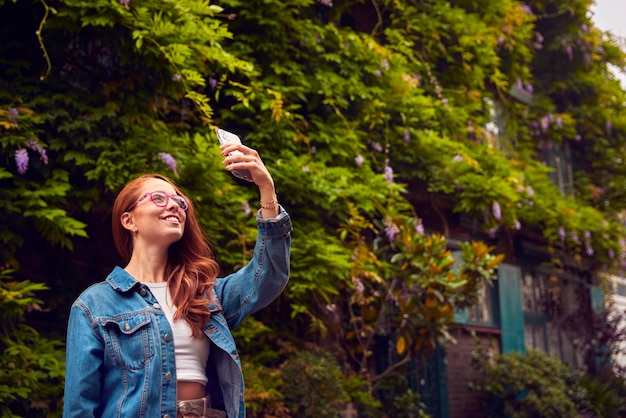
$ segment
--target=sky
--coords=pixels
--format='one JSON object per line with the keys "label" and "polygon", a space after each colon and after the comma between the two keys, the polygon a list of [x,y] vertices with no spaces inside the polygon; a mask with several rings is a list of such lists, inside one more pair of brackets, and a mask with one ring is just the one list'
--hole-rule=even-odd
{"label": "sky", "polygon": [[[591,10],[593,14],[592,19],[596,26],[603,31],[610,31],[615,35],[624,39],[624,45],[626,45],[626,24],[624,18],[626,14],[626,0],[595,0],[595,4],[592,6]],[[616,71],[616,75],[621,81],[623,86],[626,88],[626,74],[620,73]]]}

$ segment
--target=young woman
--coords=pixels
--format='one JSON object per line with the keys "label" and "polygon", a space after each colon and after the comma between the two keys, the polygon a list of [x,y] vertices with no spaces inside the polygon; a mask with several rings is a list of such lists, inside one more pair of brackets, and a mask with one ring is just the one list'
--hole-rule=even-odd
{"label": "young woman", "polygon": [[[146,175],[129,182],[118,195],[113,208],[113,234],[117,249],[127,264],[124,268],[116,267],[103,282],[92,285],[80,295],[71,307],[67,337],[67,363],[63,417],[115,417],[130,418],[219,417],[240,418],[245,416],[243,375],[235,343],[230,331],[247,317],[271,303],[283,290],[288,280],[289,270],[291,220],[276,200],[273,180],[256,151],[240,144],[228,144],[221,147],[227,170],[248,169],[260,192],[261,208],[257,214],[258,236],[252,259],[244,268],[224,278],[218,278],[219,268],[199,226],[192,204],[170,180],[160,175]],[[243,155],[230,155],[234,150],[242,151]]]}

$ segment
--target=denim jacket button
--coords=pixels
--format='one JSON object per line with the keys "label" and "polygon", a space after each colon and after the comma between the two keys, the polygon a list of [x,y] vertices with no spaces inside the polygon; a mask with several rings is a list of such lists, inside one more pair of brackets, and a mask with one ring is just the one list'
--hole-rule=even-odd
{"label": "denim jacket button", "polygon": [[156,309],[160,309],[160,304],[158,303],[156,303],[152,306]]}
{"label": "denim jacket button", "polygon": [[171,336],[169,334],[165,334],[164,336],[164,340],[167,342],[169,342],[171,340]]}
{"label": "denim jacket button", "polygon": [[166,380],[168,380],[168,381],[172,379],[172,373],[168,372],[165,376]]}
{"label": "denim jacket button", "polygon": [[168,414],[166,414],[162,417],[165,418],[170,418],[172,417]]}
{"label": "denim jacket button", "polygon": [[146,296],[147,294],[147,292],[145,288],[141,288],[139,292],[141,296]]}

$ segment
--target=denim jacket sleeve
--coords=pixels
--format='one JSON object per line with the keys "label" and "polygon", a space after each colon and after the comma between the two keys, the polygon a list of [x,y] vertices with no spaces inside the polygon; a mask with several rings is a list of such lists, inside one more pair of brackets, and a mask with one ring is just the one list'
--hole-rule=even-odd
{"label": "denim jacket sleeve", "polygon": [[288,281],[290,268],[291,234],[292,226],[290,218],[286,211],[280,206],[279,214],[274,218],[262,218],[259,211],[257,218],[258,235],[252,259],[243,268],[223,278],[217,278],[215,285],[215,290],[223,309],[224,315],[231,329],[235,328],[248,316],[264,308],[280,295]]}
{"label": "denim jacket sleeve", "polygon": [[90,325],[91,322],[87,316],[88,310],[78,301],[71,307],[68,326],[68,336],[73,336],[77,338],[68,338],[66,349],[66,372],[64,406],[63,413],[63,418],[76,417],[95,417],[99,415],[98,409],[100,405],[100,374],[102,369],[104,344]]}

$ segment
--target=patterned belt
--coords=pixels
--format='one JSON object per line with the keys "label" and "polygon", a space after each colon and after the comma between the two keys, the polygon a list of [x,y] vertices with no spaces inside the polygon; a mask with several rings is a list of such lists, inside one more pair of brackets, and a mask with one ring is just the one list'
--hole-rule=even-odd
{"label": "patterned belt", "polygon": [[192,417],[209,418],[227,418],[226,412],[211,408],[211,403],[210,396],[208,395],[202,398],[190,400],[179,401],[177,404],[177,417],[180,418]]}

